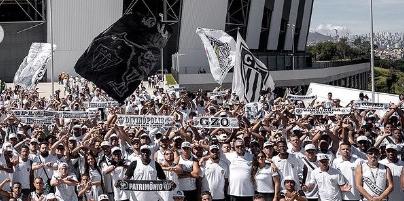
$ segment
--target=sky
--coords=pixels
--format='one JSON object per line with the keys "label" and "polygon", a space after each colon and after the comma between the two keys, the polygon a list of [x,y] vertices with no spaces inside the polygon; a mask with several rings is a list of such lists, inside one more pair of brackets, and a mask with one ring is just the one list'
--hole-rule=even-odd
{"label": "sky", "polygon": [[[331,34],[335,35],[335,29],[338,30],[339,35],[354,34],[361,34],[370,33],[370,0],[314,0],[310,30],[329,35]],[[374,32],[404,32],[404,0],[373,0],[374,28]]]}

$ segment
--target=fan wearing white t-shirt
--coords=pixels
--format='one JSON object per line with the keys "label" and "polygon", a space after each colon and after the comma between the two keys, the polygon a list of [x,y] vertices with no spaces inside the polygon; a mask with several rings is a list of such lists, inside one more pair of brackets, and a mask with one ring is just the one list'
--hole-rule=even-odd
{"label": "fan wearing white t-shirt", "polygon": [[[350,185],[355,186],[355,178],[354,174],[355,170],[355,167],[362,163],[364,161],[360,158],[357,158],[353,156],[352,157],[352,152],[351,145],[348,143],[344,142],[340,144],[339,151],[341,155],[341,156],[335,159],[334,160],[332,166],[336,169],[338,169],[347,180]],[[361,198],[359,191],[355,188],[351,188],[351,190],[346,192],[342,192],[342,199],[345,201],[352,200],[350,201],[356,200],[360,200]]]}
{"label": "fan wearing white t-shirt", "polygon": [[290,147],[288,144],[288,153],[294,154],[296,157],[300,159],[300,158],[304,157],[304,150],[302,148],[302,142],[299,137],[300,136],[295,135],[291,135],[289,139]]}
{"label": "fan wearing white t-shirt", "polygon": [[312,190],[316,183],[319,190],[318,195],[319,193],[319,199],[323,201],[341,201],[342,197],[341,192],[346,192],[350,190],[352,186],[348,184],[343,176],[340,171],[334,168],[330,167],[329,162],[329,156],[325,154],[317,154],[317,158],[319,162],[319,168],[317,168],[312,172],[310,180],[308,184],[303,185],[302,189],[306,192]]}
{"label": "fan wearing white t-shirt", "polygon": [[45,184],[52,178],[55,169],[57,169],[57,167],[53,164],[56,164],[57,159],[55,156],[50,154],[48,148],[48,143],[45,141],[40,143],[40,154],[36,157],[32,166],[32,168],[34,172],[35,177],[40,177],[43,179]]}
{"label": "fan wearing white t-shirt", "polygon": [[126,161],[122,159],[122,152],[120,148],[118,147],[113,147],[111,150],[112,155],[112,159],[110,165],[106,166],[105,165],[102,169],[103,174],[108,175],[106,174],[110,174],[111,176],[113,192],[114,192],[114,199],[117,201],[125,201],[129,200],[129,197],[128,192],[121,190],[113,184],[116,184],[118,180],[120,180],[124,179],[126,168]]}
{"label": "fan wearing white t-shirt", "polygon": [[244,142],[242,139],[238,139],[234,142],[234,146],[236,151],[231,153],[225,154],[229,162],[229,184],[228,193],[230,196],[230,201],[251,201],[253,197],[254,193],[254,189],[253,184],[251,178],[253,155],[246,151],[245,148]]}
{"label": "fan wearing white t-shirt", "polygon": [[[136,161],[131,162],[125,173],[125,179],[136,180],[165,180],[166,176],[163,170],[159,164],[155,161],[151,159],[151,149],[153,148],[147,145],[143,145],[140,149],[141,154],[141,158]],[[159,201],[163,201],[163,199],[160,195],[158,191],[135,191],[132,193],[131,191],[130,201],[139,201],[148,200]]]}
{"label": "fan wearing white t-shirt", "polygon": [[160,163],[161,166],[166,176],[166,179],[172,181],[176,184],[176,188],[174,190],[170,191],[161,191],[160,194],[164,201],[173,201],[173,196],[175,192],[179,191],[178,186],[179,182],[178,181],[178,176],[182,171],[182,170],[181,166],[174,162],[174,153],[175,152],[170,149],[168,149],[164,151],[164,162]]}
{"label": "fan wearing white t-shirt", "polygon": [[76,190],[76,186],[78,183],[76,176],[73,174],[69,174],[69,168],[67,163],[60,163],[58,167],[58,171],[53,174],[51,181],[51,185],[55,187],[55,194],[58,198],[59,201],[77,201],[78,197],[75,190]]}
{"label": "fan wearing white t-shirt", "polygon": [[[273,157],[272,160],[273,162],[279,170],[280,180],[284,180],[282,179],[287,176],[291,176],[295,181],[300,181],[299,177],[303,172],[303,167],[304,165],[301,159],[299,159],[293,154],[289,154],[287,151],[287,145],[286,141],[278,141],[277,144],[279,154]],[[297,189],[300,189],[300,186],[296,186]],[[282,185],[281,184],[283,190],[284,188],[283,183]]]}
{"label": "fan wearing white t-shirt", "polygon": [[[303,178],[302,183],[307,185],[309,182],[314,169],[318,168],[318,164],[316,154],[317,156],[317,149],[315,145],[313,144],[306,144],[304,150],[305,148],[305,155],[302,159],[303,163],[304,163],[303,172]],[[304,192],[306,197],[308,201],[317,201],[318,199],[318,188],[316,183],[315,185],[311,191],[305,192]]]}
{"label": "fan wearing white t-shirt", "polygon": [[203,171],[202,186],[202,191],[208,191],[211,193],[212,199],[217,201],[225,199],[225,185],[228,180],[229,169],[228,165],[224,161],[220,159],[220,149],[218,145],[211,145],[209,149],[210,149],[210,158],[206,161],[205,166]]}
{"label": "fan wearing white t-shirt", "polygon": [[32,181],[33,183],[33,176],[32,167],[33,161],[28,158],[29,154],[29,147],[25,145],[23,145],[20,152],[19,163],[14,166],[13,181],[14,182],[19,182],[21,185],[22,191],[22,195],[24,199],[28,197],[31,191],[30,189],[31,183]]}
{"label": "fan wearing white t-shirt", "polygon": [[258,153],[256,162],[255,160],[254,162],[253,169],[253,173],[255,185],[256,194],[260,194],[264,196],[266,201],[267,200],[271,200],[272,201],[274,198],[279,196],[280,188],[280,181],[278,173],[274,171],[275,167],[272,167],[270,163],[266,159],[265,153],[261,151],[261,152]]}
{"label": "fan wearing white t-shirt", "polygon": [[403,198],[403,192],[401,188],[400,187],[400,176],[403,176],[404,179],[404,175],[401,175],[403,171],[404,167],[404,161],[400,161],[398,158],[399,147],[397,145],[393,144],[388,144],[386,147],[387,158],[383,159],[379,163],[389,167],[393,178],[394,188],[394,189],[389,195],[389,200],[402,200]]}
{"label": "fan wearing white t-shirt", "polygon": [[198,161],[192,156],[191,147],[191,143],[187,141],[186,141],[181,144],[181,153],[179,163],[183,171],[182,173],[178,175],[179,179],[179,189],[184,192],[185,198],[185,200],[189,201],[190,200],[197,200],[197,188],[196,184],[197,178],[199,178],[201,170]]}

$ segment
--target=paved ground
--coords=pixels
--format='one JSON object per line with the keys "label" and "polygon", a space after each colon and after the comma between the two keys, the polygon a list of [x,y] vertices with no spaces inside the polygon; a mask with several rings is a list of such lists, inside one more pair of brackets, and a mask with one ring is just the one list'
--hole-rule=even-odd
{"label": "paved ground", "polygon": [[[49,83],[39,83],[37,86],[38,89],[39,87],[39,96],[41,97],[45,97],[49,98],[52,93],[51,94],[52,89],[52,85],[49,81]],[[54,84],[54,90],[59,90],[61,91],[61,95],[64,95],[64,89],[63,85],[59,85],[56,81]],[[153,93],[151,92],[155,89],[151,88],[148,88],[148,84],[146,80],[144,83],[143,81],[143,86],[146,86],[149,93]],[[14,84],[12,83],[6,83],[6,86],[9,87],[14,87]],[[167,87],[166,85],[165,88]]]}
{"label": "paved ground", "polygon": [[[45,97],[49,98],[52,93],[52,83],[39,83],[37,86],[40,98],[41,97]],[[54,90],[60,90],[62,93],[64,90],[64,89],[63,85],[59,85],[58,83],[54,83]],[[6,83],[7,88],[10,87],[14,87],[14,84],[12,83]]]}

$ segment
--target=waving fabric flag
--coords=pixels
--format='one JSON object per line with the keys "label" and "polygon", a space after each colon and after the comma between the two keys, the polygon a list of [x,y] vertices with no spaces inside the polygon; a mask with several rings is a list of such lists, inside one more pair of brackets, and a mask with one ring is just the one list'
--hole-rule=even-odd
{"label": "waving fabric flag", "polygon": [[[31,89],[37,85],[38,81],[42,79],[46,71],[46,65],[51,56],[52,49],[50,43],[33,43],[31,46],[28,54],[20,65],[14,77],[14,84],[20,86],[25,89]],[[54,45],[54,49],[57,47]]]}
{"label": "waving fabric flag", "polygon": [[225,32],[221,30],[216,30],[203,28],[199,28],[195,31],[201,39],[205,48],[209,63],[211,72],[213,77],[217,83],[222,84],[229,70],[235,66],[236,43],[234,39]]}
{"label": "waving fabric flag", "polygon": [[240,101],[249,103],[250,102],[259,102],[260,92],[263,91],[268,91],[268,88],[271,92],[274,88],[274,83],[272,78],[267,67],[259,60],[252,54],[245,42],[242,38],[238,32],[237,40],[236,53],[236,60],[233,77],[232,90],[239,97]]}
{"label": "waving fabric flag", "polygon": [[169,32],[164,24],[158,21],[155,17],[148,14],[134,12],[125,15],[103,32],[96,37],[84,53],[79,59],[74,67],[76,72],[86,79],[91,81],[98,87],[104,90],[110,96],[122,104],[126,98],[131,95],[142,81],[149,76],[155,74],[158,69],[157,65],[160,60],[160,49],[166,45],[169,37]]}

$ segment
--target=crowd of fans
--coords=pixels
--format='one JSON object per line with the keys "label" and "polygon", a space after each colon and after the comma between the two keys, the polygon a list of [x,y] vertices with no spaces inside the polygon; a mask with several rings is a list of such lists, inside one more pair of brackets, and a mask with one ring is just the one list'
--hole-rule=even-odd
{"label": "crowd of fans", "polygon": [[[331,92],[326,101],[315,101],[306,105],[301,101],[292,101],[282,97],[271,98],[270,94],[263,94],[259,101],[260,109],[254,118],[246,117],[245,107],[231,91],[223,95],[208,97],[206,91],[167,90],[161,89],[154,78],[149,80],[150,90],[141,85],[122,107],[97,108],[97,116],[84,119],[55,118],[53,124],[26,124],[13,114],[12,110],[87,111],[88,102],[111,101],[104,92],[83,79],[65,74],[59,80],[65,87],[63,92],[58,91],[50,98],[40,97],[37,90],[26,90],[19,88],[5,88],[0,94],[0,144],[0,195],[2,200],[72,200],[95,201],[114,200],[161,201],[184,200],[188,201],[211,200],[250,201],[320,200],[325,201],[356,200],[385,200],[396,201],[403,200],[404,190],[404,178],[403,97],[384,112],[352,109],[349,115],[294,115],[294,107],[340,108],[338,97],[333,97]],[[117,124],[117,114],[174,116],[175,122],[171,127],[158,128],[123,126]],[[122,191],[116,181],[124,179],[139,180],[171,180],[177,185],[173,191]],[[231,117],[238,119],[239,128],[204,128],[196,127],[192,118],[202,116]],[[352,97],[352,103],[366,101],[361,97]]]}

